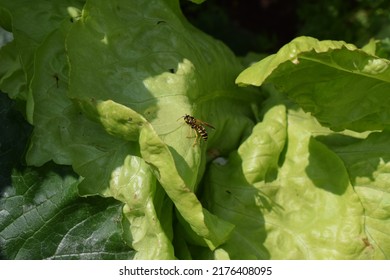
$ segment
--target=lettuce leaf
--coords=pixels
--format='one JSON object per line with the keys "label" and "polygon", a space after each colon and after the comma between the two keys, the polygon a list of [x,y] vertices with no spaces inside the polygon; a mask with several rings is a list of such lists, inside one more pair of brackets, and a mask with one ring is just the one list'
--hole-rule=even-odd
{"label": "lettuce leaf", "polygon": [[[287,106],[288,129],[285,153],[282,158],[275,180],[264,180],[260,183],[266,186],[260,193],[271,192],[263,201],[269,201],[281,207],[269,213],[261,211],[265,221],[265,234],[261,235],[266,249],[262,248],[257,253],[269,254],[271,258],[318,259],[324,258],[339,259],[385,259],[389,258],[388,239],[388,206],[386,172],[388,163],[387,150],[389,144],[388,131],[388,101],[389,61],[375,56],[372,50],[368,53],[344,42],[332,41],[321,41],[307,37],[299,37],[283,47],[279,52],[264,59],[243,71],[235,81],[241,85],[262,85],[269,91],[271,104],[273,99],[283,101]],[[301,198],[298,219],[294,219],[294,201]],[[264,177],[261,167],[256,167],[260,179]],[[263,141],[271,147],[275,148],[271,141]],[[283,190],[292,192],[285,196],[282,196]],[[261,158],[267,159],[270,149]],[[301,108],[311,114],[302,114]],[[282,197],[289,198],[283,202],[279,202]],[[261,163],[261,159],[251,161]],[[271,225],[267,227],[267,218]],[[279,97],[282,92],[286,97]],[[283,184],[289,187],[284,190]],[[241,158],[243,164],[246,158]]]}
{"label": "lettuce leaf", "polygon": [[[107,133],[125,141],[139,141],[139,148],[133,143],[128,144],[134,148],[133,156],[141,156],[157,175],[157,178],[185,221],[197,235],[203,237],[205,243],[212,249],[225,241],[231,230],[232,226],[209,214],[201,205],[192,191],[196,190],[196,184],[201,176],[201,169],[206,159],[200,155],[202,151],[189,145],[187,141],[177,141],[178,137],[183,138],[183,127],[176,120],[194,107],[201,109],[203,105],[202,96],[208,94],[207,98],[219,98],[220,92],[229,91],[226,81],[236,73],[240,66],[229,50],[203,34],[192,29],[179,14],[171,13],[168,4],[158,0],[154,5],[143,3],[111,2],[101,1],[85,6],[82,17],[71,29],[66,42],[70,68],[70,79],[68,96],[76,101],[88,118],[101,123]],[[232,69],[223,80],[212,73],[199,73],[197,68],[205,70],[204,63],[213,64],[217,67]],[[99,183],[111,188],[107,179],[120,164],[116,161]],[[89,194],[96,185],[86,182],[80,188],[80,193]],[[81,170],[80,174],[88,178],[94,178],[95,168]],[[84,158],[91,167],[96,163],[101,170],[108,167],[97,161]],[[226,60],[218,61],[218,56],[222,53],[232,58],[228,65]],[[199,45],[189,44],[190,38],[186,38],[189,33],[192,40],[198,35]],[[199,57],[196,53],[204,52],[207,48],[208,57]],[[147,45],[150,40],[157,42],[148,48],[142,47]],[[86,73],[86,68],[93,60],[93,66]],[[126,151],[115,158],[124,159]],[[131,27],[133,22],[138,22],[137,28]],[[101,193],[106,195],[110,191],[102,189]],[[144,17],[144,13],[150,13],[149,19]],[[79,163],[80,159],[76,154],[75,161]],[[178,173],[174,164],[181,167]],[[214,79],[210,88],[210,79]],[[163,142],[157,135],[162,135]],[[94,57],[101,57],[94,61]],[[118,145],[112,147],[117,150]],[[197,101],[193,104],[195,97]],[[212,44],[212,48],[207,47]]]}
{"label": "lettuce leaf", "polygon": [[[389,259],[387,176],[388,118],[387,86],[389,78],[388,61],[375,55],[375,47],[361,49],[341,41],[321,41],[307,37],[296,38],[279,51],[244,70],[238,58],[223,44],[191,26],[182,14],[177,0],[130,1],[68,1],[59,3],[42,1],[23,18],[23,11],[35,2],[15,1],[11,4],[0,0],[0,13],[6,17],[0,22],[13,32],[15,40],[0,50],[0,59],[6,67],[1,73],[0,86],[13,98],[26,101],[26,117],[35,126],[26,157],[27,165],[39,167],[15,175],[14,186],[1,201],[0,213],[12,213],[2,216],[0,236],[6,258],[46,258],[213,259]],[[51,223],[60,210],[87,225],[94,224],[90,231],[83,228],[69,236],[70,219],[63,222],[52,246],[39,250],[46,239],[56,230]],[[196,132],[182,120],[185,114],[193,115],[207,129],[208,141],[190,139]],[[24,209],[30,204],[36,210],[46,203],[54,205],[41,220]],[[71,166],[75,174],[60,175],[54,171],[62,165]],[[102,237],[87,245],[81,238],[95,235]],[[256,87],[236,87],[234,79],[240,85],[263,86],[259,91]],[[29,235],[38,227],[40,231],[34,238]],[[34,197],[46,197],[31,204]],[[215,130],[210,129],[204,122],[211,123]],[[42,9],[47,20],[42,22]],[[31,191],[18,191],[30,187]]]}
{"label": "lettuce leaf", "polygon": [[121,218],[122,220],[121,204],[112,199],[105,199],[97,197],[80,198],[77,191],[79,180],[69,168],[47,165],[39,170],[30,168],[22,172],[13,172],[13,187],[7,189],[0,200],[1,209],[0,234],[1,254],[8,259],[128,259],[134,257],[135,251],[130,249],[121,238],[122,233]]}
{"label": "lettuce leaf", "polygon": [[359,49],[353,45],[340,41],[321,41],[308,37],[298,37],[282,48],[277,53],[266,58],[248,68],[239,75],[236,82],[242,85],[260,85],[266,83],[272,83],[282,92],[297,103],[306,111],[311,113],[324,125],[338,131],[349,129],[360,132],[368,130],[378,130],[389,128],[390,120],[389,96],[390,74],[390,62]]}
{"label": "lettuce leaf", "polygon": [[[35,49],[35,59],[30,83],[31,101],[28,111],[35,128],[27,155],[28,165],[41,166],[51,160],[59,164],[72,165],[74,170],[85,179],[78,185],[80,195],[86,196],[97,195],[115,198],[125,203],[124,212],[128,220],[125,235],[138,238],[126,241],[137,250],[136,258],[174,258],[172,246],[172,225],[155,221],[173,221],[173,213],[165,210],[159,203],[165,202],[169,210],[172,201],[185,234],[190,240],[196,235],[196,243],[214,249],[227,239],[233,227],[204,209],[195,194],[206,164],[205,145],[192,146],[193,140],[186,138],[189,128],[177,119],[187,113],[201,116],[221,128],[218,135],[210,134],[210,145],[217,145],[218,139],[226,134],[233,135],[220,148],[220,152],[233,148],[243,135],[248,134],[253,123],[248,117],[250,102],[257,102],[249,90],[237,90],[232,81],[242,68],[237,59],[224,45],[196,30],[188,24],[181,14],[176,1],[157,1],[153,4],[119,1],[113,2],[98,1],[86,4],[80,13],[68,12],[71,17],[56,24],[57,29],[46,31],[46,35]],[[219,107],[222,102],[238,116],[232,119],[226,117],[224,108]],[[225,76],[217,75],[219,69],[224,70]],[[233,122],[241,124],[233,126],[223,124]],[[136,205],[144,205],[138,211]],[[134,191],[139,199],[134,200]],[[137,192],[142,188],[143,195]],[[150,46],[150,40],[156,42]]]}
{"label": "lettuce leaf", "polygon": [[350,183],[347,170],[342,161],[335,153],[313,137],[313,133],[319,126],[310,116],[294,108],[280,104],[272,106],[265,114],[263,121],[255,127],[251,136],[242,144],[238,150],[230,155],[226,164],[215,163],[211,166],[207,177],[209,186],[205,199],[212,212],[236,225],[232,238],[221,247],[229,258],[238,259],[262,259],[266,258],[277,259],[357,259],[370,257],[364,241],[368,238],[364,226],[364,210],[358,196]]}
{"label": "lettuce leaf", "polygon": [[[389,190],[389,161],[390,152],[388,143],[390,142],[390,133],[387,131],[371,133],[366,139],[357,141],[348,145],[338,145],[330,144],[330,146],[344,162],[351,180],[364,208],[365,214],[364,223],[368,237],[364,240],[371,258],[379,259],[388,259],[390,254],[389,239],[388,233],[390,229],[389,208],[390,203]],[[326,142],[329,140],[325,137],[321,140]]]}

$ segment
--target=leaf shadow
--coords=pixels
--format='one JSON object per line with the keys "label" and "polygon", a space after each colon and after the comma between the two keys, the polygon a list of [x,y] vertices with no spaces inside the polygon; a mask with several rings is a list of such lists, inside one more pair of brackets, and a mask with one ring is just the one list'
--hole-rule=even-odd
{"label": "leaf shadow", "polygon": [[311,180],[314,185],[319,188],[327,191],[337,195],[341,195],[345,192],[349,185],[349,177],[344,165],[340,158],[331,150],[327,146],[321,142],[312,137],[311,137],[309,141],[309,163],[305,170],[307,175]]}
{"label": "leaf shadow", "polygon": [[347,169],[350,181],[355,186],[359,178],[366,178],[371,181],[375,181],[375,173],[380,167],[380,165],[386,165],[390,160],[390,149],[388,144],[390,141],[390,131],[385,130],[381,132],[372,132],[363,138],[359,138],[350,136],[335,134],[324,136],[320,136],[316,137],[317,140],[323,143],[336,154],[337,154],[344,163],[346,169]]}
{"label": "leaf shadow", "polygon": [[229,259],[270,259],[270,253],[264,245],[267,236],[267,232],[265,226],[264,211],[273,211],[281,208],[258,188],[248,182],[245,177],[242,170],[242,160],[238,156],[226,163],[226,165],[221,165],[214,162],[209,167],[202,185],[203,189],[201,200],[205,207],[212,213],[236,226],[229,240],[219,248],[229,253]]}

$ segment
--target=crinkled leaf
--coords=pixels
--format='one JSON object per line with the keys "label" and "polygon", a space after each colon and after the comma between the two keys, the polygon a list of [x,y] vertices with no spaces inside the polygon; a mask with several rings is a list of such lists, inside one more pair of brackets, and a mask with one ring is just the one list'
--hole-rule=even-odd
{"label": "crinkled leaf", "polygon": [[[130,5],[126,2],[120,1],[113,2],[97,1],[90,6],[86,5],[83,16],[72,29],[67,39],[67,46],[70,64],[70,89],[69,96],[81,104],[81,108],[90,118],[100,122],[108,133],[125,140],[137,141],[137,129],[140,129],[139,145],[143,159],[154,168],[158,179],[184,219],[199,236],[203,237],[211,248],[220,245],[229,234],[231,227],[211,215],[202,208],[193,191],[201,175],[205,160],[198,147],[193,148],[185,137],[189,129],[176,121],[179,117],[192,111],[190,103],[196,100],[198,112],[215,112],[215,117],[221,114],[225,114],[225,110],[209,110],[220,105],[216,100],[226,95],[228,99],[227,105],[237,112],[248,110],[249,104],[245,105],[245,101],[254,101],[253,97],[243,93],[239,102],[228,97],[235,95],[236,90],[227,83],[240,67],[236,58],[219,60],[220,55],[231,56],[231,52],[205,35],[194,30],[183,20],[176,10],[170,10],[165,2],[157,1],[152,5],[140,2]],[[236,120],[242,125],[226,126],[227,133],[235,136],[224,144],[232,146],[252,123],[245,117],[238,114]],[[222,79],[209,70],[209,65],[230,70]],[[169,150],[155,134],[154,129],[169,146]],[[217,120],[216,124],[226,122],[226,116]],[[81,52],[84,46],[89,48],[88,52]],[[142,114],[146,119],[138,117],[136,112]],[[202,43],[194,46],[193,41]],[[156,42],[152,45],[148,44],[151,40]],[[145,19],[144,13],[151,15]],[[201,52],[207,56],[197,56]],[[131,24],[137,21],[137,27]],[[88,66],[93,60],[93,67]],[[207,76],[202,72],[209,72]]]}
{"label": "crinkled leaf", "polygon": [[[243,160],[242,165],[242,170],[247,181],[252,184],[259,181],[269,180],[269,176],[275,176],[275,173],[278,167],[279,156],[284,148],[286,139],[286,119],[285,106],[281,105],[276,105],[266,114],[263,122],[258,124],[253,128],[250,140],[243,143],[238,149],[238,153]],[[256,146],[256,150],[252,148]]]}
{"label": "crinkled leaf", "polygon": [[[36,104],[34,112],[34,117],[36,124],[30,148],[27,157],[28,163],[36,165],[41,165],[50,159],[62,164],[72,164],[75,170],[86,178],[79,185],[79,189],[82,195],[101,194],[107,196],[112,196],[125,203],[132,203],[122,197],[131,195],[131,190],[140,186],[132,183],[139,181],[145,192],[151,188],[144,177],[132,174],[132,168],[128,169],[125,160],[129,153],[137,153],[136,149],[121,139],[117,139],[107,134],[99,124],[87,118],[82,114],[77,105],[67,98],[68,68],[66,62],[64,43],[66,32],[69,25],[65,24],[63,28],[51,34],[38,49],[36,56],[35,75],[31,86]],[[127,234],[126,241],[138,251],[136,258],[174,258],[168,249],[169,244],[163,242],[165,234],[158,226],[157,218],[149,213],[152,209],[152,205],[148,206],[149,211],[145,217],[138,218],[133,225],[133,220],[127,209],[134,206],[130,205],[124,209],[128,222],[124,222],[124,229]],[[121,180],[116,180],[118,172],[133,176],[138,180],[123,181],[126,177]],[[114,190],[120,184],[124,184],[122,189],[116,191],[112,195],[109,185],[110,179]],[[150,199],[155,194],[150,192],[150,196],[144,198],[140,203],[153,203]],[[98,108],[101,112],[112,109],[104,103]],[[132,138],[136,139],[138,132],[138,128]],[[148,234],[139,238],[146,230]],[[138,242],[148,245],[143,247]],[[117,116],[119,111],[113,110]],[[49,109],[47,104],[53,104]],[[103,118],[101,123],[106,124]],[[133,236],[138,236],[134,241]],[[166,214],[165,219],[170,217]],[[159,195],[164,197],[164,193]],[[126,123],[130,120],[126,119]]]}
{"label": "crinkled leaf", "polygon": [[[195,106],[200,115],[205,115],[214,110],[216,121],[233,124],[224,126],[217,136],[232,135],[229,141],[224,141],[223,149],[234,146],[247,132],[252,123],[244,114],[250,106],[247,101],[254,102],[255,98],[243,91],[237,101],[234,85],[229,83],[240,68],[238,62],[225,47],[199,32],[192,29],[181,17],[175,1],[156,1],[156,5],[148,5],[118,1],[116,5],[102,1],[85,6],[83,15],[67,35],[69,24],[63,24],[60,29],[49,35],[37,50],[35,64],[35,75],[31,86],[35,104],[34,115],[35,130],[27,159],[30,164],[40,165],[51,159],[60,164],[72,164],[76,172],[85,177],[79,188],[82,195],[101,194],[105,196],[113,196],[128,204],[128,209],[132,209],[132,200],[128,198],[130,190],[137,185],[123,184],[119,191],[114,179],[119,174],[130,174],[131,168],[126,164],[128,156],[143,157],[154,169],[160,181],[191,230],[198,234],[212,249],[225,241],[232,227],[213,216],[202,208],[193,191],[203,171],[205,159],[200,148],[191,146],[193,140],[185,139],[189,128],[176,120],[184,114],[191,111],[190,101],[194,100],[202,106]],[[151,204],[149,210],[144,212],[142,223],[145,227],[136,232],[136,227],[130,225],[130,233],[145,237],[132,245],[140,249],[139,258],[165,258],[172,258],[172,252],[160,224],[148,225],[149,221],[161,216],[163,211],[154,209]],[[155,181],[147,179],[151,170],[134,177],[143,181],[142,188],[151,192],[141,198],[139,203],[147,203],[152,196],[154,200],[164,200],[164,195],[154,196]],[[199,52],[208,53],[207,57],[195,55],[192,36],[198,36],[200,41],[210,46],[198,45]],[[138,146],[139,135],[146,135],[145,130],[157,146],[152,149],[142,142]],[[208,63],[230,72],[222,78],[209,70]],[[66,36],[70,67],[70,90],[68,95],[68,70],[63,43]],[[159,252],[143,248],[142,243],[159,248],[160,240],[165,240]],[[154,128],[160,134],[166,143],[171,143],[168,151],[159,138],[156,143]],[[225,108],[237,113],[235,118],[225,118]],[[158,41],[152,50],[142,47],[149,44],[150,40]],[[100,33],[93,30],[106,29],[103,41]],[[130,220],[135,220],[130,210],[125,216]],[[180,32],[174,33],[171,26],[180,27]],[[219,60],[221,55],[229,56],[233,59]],[[211,95],[203,100],[195,97],[207,94]],[[195,68],[210,72],[205,76]],[[88,45],[88,52],[84,51],[83,44]],[[177,106],[184,111],[171,110]],[[144,17],[144,13],[150,13],[149,19]],[[141,111],[147,120],[135,111]],[[159,155],[161,147],[164,151],[163,156]],[[178,193],[172,192],[175,188],[180,189]],[[128,53],[121,49],[133,50]],[[210,144],[214,142],[210,134]],[[221,102],[226,106],[220,109]],[[195,205],[194,210],[188,205]]]}
{"label": "crinkled leaf", "polygon": [[206,209],[204,209],[194,193],[188,187],[176,170],[174,159],[168,148],[164,144],[152,129],[145,127],[141,132],[140,139],[141,153],[146,162],[154,167],[156,176],[175,205],[180,214],[189,225],[194,232],[199,236],[204,239],[205,243],[213,250],[221,244],[225,242],[233,229],[233,225],[230,224],[209,213]]}
{"label": "crinkled leaf", "polygon": [[390,126],[390,67],[390,61],[375,56],[358,49],[354,46],[341,41],[321,41],[308,37],[299,37],[283,47],[277,54],[268,57],[250,67],[241,73],[236,82],[240,84],[260,85],[266,83],[273,83],[278,89],[286,94],[306,111],[310,112],[324,125],[338,131],[345,129],[349,129],[361,132],[367,130],[383,129]]}
{"label": "crinkled leaf", "polygon": [[[70,97],[79,100],[110,100],[128,107],[143,115],[153,126],[157,132],[181,157],[175,156],[176,160],[185,159],[190,167],[182,174],[185,178],[189,173],[198,175],[199,157],[190,154],[201,152],[197,149],[189,149],[191,139],[185,139],[188,134],[188,127],[177,120],[185,114],[191,114],[220,128],[216,133],[210,133],[210,145],[218,138],[224,137],[223,145],[225,149],[234,147],[249,124],[242,114],[250,108],[248,102],[255,102],[257,97],[237,89],[231,82],[241,69],[239,62],[225,46],[196,30],[186,22],[177,7],[177,1],[128,2],[119,1],[98,1],[86,5],[83,16],[73,27],[67,39],[67,48],[70,64]],[[229,110],[240,125],[227,126],[226,110]],[[195,181],[192,175],[190,181],[191,188]]]}
{"label": "crinkled leaf", "polygon": [[[372,256],[377,259],[389,259],[390,255],[390,194],[390,174],[390,150],[389,146],[390,140],[390,134],[388,131],[371,133],[366,139],[356,141],[345,145],[331,146],[344,162],[348,171],[351,180],[365,210],[364,214],[365,220],[365,228],[368,238],[364,240],[367,247],[367,257]],[[321,140],[327,142],[326,137],[322,137]]]}
{"label": "crinkled leaf", "polygon": [[[246,258],[297,259],[351,259],[372,258],[371,248],[367,248],[365,242],[367,238],[364,225],[363,207],[349,180],[348,174],[340,158],[324,145],[313,138],[320,126],[308,115],[289,107],[286,114],[282,105],[273,105],[266,113],[263,121],[256,126],[252,134],[241,146],[238,153],[233,153],[229,156],[227,164],[220,164],[216,162],[211,166],[207,181],[210,188],[204,197],[211,212],[236,225],[232,238],[220,247],[222,256],[235,259]],[[255,168],[247,162],[255,162],[259,165]],[[285,143],[284,149],[280,148]]]}
{"label": "crinkled leaf", "polygon": [[5,14],[7,11],[10,15],[10,21],[6,21],[8,26],[12,23],[12,31],[14,38],[14,44],[18,51],[20,62],[23,68],[23,74],[19,71],[19,88],[26,91],[18,93],[18,96],[27,97],[27,118],[32,124],[33,120],[34,101],[28,93],[29,84],[34,74],[34,66],[35,52],[38,46],[44,41],[45,37],[60,26],[63,21],[70,21],[72,18],[72,9],[80,9],[85,1],[81,0],[68,0],[38,1],[16,0],[14,1],[0,1],[0,6]]}
{"label": "crinkled leaf", "polygon": [[[210,214],[207,210],[203,208],[196,196],[189,188],[178,173],[172,154],[165,144],[158,136],[151,125],[141,116],[129,108],[111,101],[98,102],[96,109],[100,115],[105,117],[101,121],[108,131],[112,125],[115,129],[115,133],[122,131],[122,137],[133,137],[135,133],[139,134],[140,153],[144,161],[150,165],[153,170],[156,177],[184,219],[195,233],[202,238],[207,245],[213,249],[225,241],[233,228],[230,224],[225,222]],[[149,178],[150,172],[148,176],[142,175],[142,180],[140,184],[145,188],[150,188],[149,195],[152,196],[155,183]],[[124,188],[120,191],[127,194],[116,194],[116,195],[129,197],[128,188]],[[132,197],[125,202],[130,202],[128,206],[131,208],[136,207]],[[148,200],[147,194],[143,194],[146,197],[140,198],[145,204]],[[131,188],[139,188],[135,183],[129,182]],[[117,112],[121,112],[119,119]],[[119,125],[114,124],[119,121]],[[144,166],[145,170],[150,170]],[[126,171],[131,173],[131,169]],[[111,188],[116,186],[111,184]]]}
{"label": "crinkled leaf", "polygon": [[[117,255],[97,254],[96,258],[133,258],[137,259],[206,258],[222,259],[271,258],[333,259],[387,258],[388,253],[386,188],[386,158],[379,155],[379,147],[385,148],[388,138],[354,134],[350,132],[334,133],[300,110],[299,106],[312,113],[321,123],[334,129],[350,128],[358,131],[387,127],[386,99],[387,61],[375,57],[371,46],[368,53],[344,42],[320,41],[310,38],[298,38],[273,55],[243,72],[237,81],[257,85],[271,83],[299,105],[273,99],[279,93],[265,88],[271,99],[260,108],[261,96],[251,89],[237,89],[232,81],[241,69],[239,62],[225,46],[191,27],[182,15],[177,0],[131,1],[99,1],[88,2],[80,13],[82,2],[73,2],[69,9],[50,13],[51,5],[44,1],[24,20],[20,20],[22,8],[9,2],[7,8],[18,27],[15,44],[28,44],[30,40],[36,40],[23,55],[22,64],[27,75],[17,79],[16,57],[22,49],[16,48],[0,57],[7,64],[5,84],[11,85],[12,77],[20,85],[28,85],[31,90],[29,97],[29,115],[35,127],[27,157],[29,165],[42,165],[49,161],[70,165],[84,180],[72,183],[72,197],[99,195],[112,197],[124,203],[120,234],[113,238],[122,238],[134,251],[120,243],[117,248],[126,248],[125,253]],[[86,234],[82,229],[66,237],[73,245],[61,248],[64,258],[93,258],[90,254],[79,256],[94,246],[82,243]],[[194,131],[180,118],[186,113],[213,124],[215,130],[208,129],[209,141],[187,139]],[[366,165],[363,154],[374,142],[378,144],[377,164],[367,176],[359,177]],[[36,29],[23,26],[39,19],[39,8],[57,17],[47,21],[52,25]],[[111,205],[112,199],[90,197],[80,200],[103,205]],[[28,243],[34,251],[34,258],[62,258],[42,255],[38,245]],[[107,233],[103,223],[91,218],[100,237]],[[115,204],[108,212],[120,219],[119,204]],[[229,154],[227,165],[221,157],[208,166],[207,160]],[[265,112],[262,122],[253,126],[259,110]],[[49,236],[49,231],[42,230],[33,237]],[[369,91],[369,102],[363,98],[364,89]],[[22,237],[29,227],[18,227]],[[11,256],[15,245],[6,245]],[[42,190],[51,190],[43,180]],[[8,26],[11,18],[0,22]],[[362,167],[362,171],[353,164],[357,161]],[[32,220],[28,211],[22,215]],[[67,180],[65,175],[57,180]],[[359,151],[353,156],[354,147]]]}
{"label": "crinkled leaf", "polygon": [[239,259],[269,259],[269,253],[263,244],[266,236],[262,207],[258,204],[266,200],[259,190],[254,187],[254,183],[268,181],[277,174],[279,156],[284,148],[287,130],[286,123],[286,106],[280,105],[271,109],[264,117],[263,121],[255,126],[251,135],[239,148],[237,152],[231,154],[226,165],[221,165],[217,162],[212,165],[207,178],[206,203],[212,212],[236,225],[235,229],[230,240],[220,248],[220,252],[215,252],[214,258],[227,258],[221,251],[226,251],[228,258]]}
{"label": "crinkled leaf", "polygon": [[309,37],[298,37],[281,48],[276,54],[268,56],[262,60],[252,65],[246,69],[237,77],[236,82],[241,85],[252,85],[259,86],[263,84],[282,63],[289,62],[294,63],[298,65],[300,62],[300,56],[305,53],[313,51],[320,53],[344,47],[351,50],[355,50],[357,49],[354,45],[339,41],[332,41],[328,40],[324,41],[318,41],[317,39]]}
{"label": "crinkled leaf", "polygon": [[0,201],[0,240],[3,257],[9,259],[125,259],[132,258],[135,252],[122,241],[121,214],[122,205],[115,201],[96,197],[86,198],[79,198],[77,191],[78,179],[67,170],[63,168],[58,168],[60,173],[46,172],[43,168],[39,171],[28,170],[23,173],[15,172],[13,176],[13,188],[9,188],[4,194]]}
{"label": "crinkled leaf", "polygon": [[[35,126],[30,147],[27,154],[27,164],[40,166],[51,159],[59,164],[71,164],[77,173],[85,177],[80,186],[81,194],[94,195],[92,194],[110,195],[107,182],[111,179],[111,173],[107,170],[112,170],[123,163],[124,159],[131,149],[130,145],[107,134],[101,126],[83,115],[77,105],[67,98],[68,72],[64,46],[65,36],[70,24],[64,24],[62,28],[50,34],[38,49],[36,54],[35,75],[31,83],[33,98],[36,104],[33,115]],[[93,171],[94,176],[85,176]]]}
{"label": "crinkled leaf", "polygon": [[[169,227],[172,222],[172,203],[166,199],[165,193],[160,190],[156,183],[156,180],[147,164],[141,158],[133,156],[128,156],[122,166],[117,168],[112,176],[111,185],[113,197],[125,203],[124,213],[130,224],[130,230],[132,237],[132,246],[137,252],[136,259],[174,259],[174,252],[171,242],[172,234],[166,235],[171,231]],[[167,223],[165,229],[159,222]]]}

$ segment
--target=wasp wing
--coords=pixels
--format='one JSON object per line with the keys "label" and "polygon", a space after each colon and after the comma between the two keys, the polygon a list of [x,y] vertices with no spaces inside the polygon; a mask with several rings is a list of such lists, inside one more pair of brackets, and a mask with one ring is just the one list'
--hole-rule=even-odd
{"label": "wasp wing", "polygon": [[203,121],[198,120],[201,124],[209,127],[213,129],[215,129],[215,127],[208,123]]}

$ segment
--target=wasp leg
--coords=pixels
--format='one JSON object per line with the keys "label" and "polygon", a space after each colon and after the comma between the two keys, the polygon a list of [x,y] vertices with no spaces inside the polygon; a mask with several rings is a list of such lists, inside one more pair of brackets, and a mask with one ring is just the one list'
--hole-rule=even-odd
{"label": "wasp leg", "polygon": [[[195,139],[193,145],[194,146],[197,144],[198,136],[197,132],[195,130]],[[190,130],[190,135],[186,137],[189,138],[194,138],[193,133],[194,131],[191,127]]]}
{"label": "wasp leg", "polygon": [[192,146],[194,147],[196,145],[198,141],[199,136],[198,133],[194,133],[196,134],[196,137]]}
{"label": "wasp leg", "polygon": [[192,130],[193,129],[189,128],[189,133],[187,133],[187,138],[193,138],[191,134],[192,134]]}
{"label": "wasp leg", "polygon": [[188,134],[191,134],[186,137],[188,138],[194,138],[193,134],[192,136],[193,132],[193,129],[191,128],[189,128],[189,132],[191,132]]}

